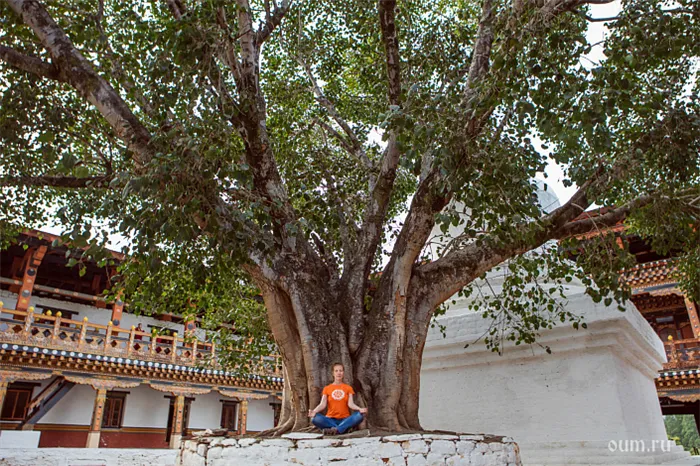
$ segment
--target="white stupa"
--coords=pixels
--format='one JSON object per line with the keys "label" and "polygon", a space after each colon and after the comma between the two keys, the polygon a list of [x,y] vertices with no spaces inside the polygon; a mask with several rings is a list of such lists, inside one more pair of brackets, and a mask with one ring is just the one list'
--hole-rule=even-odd
{"label": "white stupa", "polygon": [[[682,448],[668,442],[654,381],[666,358],[663,344],[647,322],[630,302],[622,313],[616,307],[594,303],[584,292],[586,287],[575,281],[569,284],[568,299],[561,304],[583,316],[589,328],[576,330],[568,323],[543,332],[538,342],[544,346],[506,345],[502,356],[487,349],[483,343],[473,343],[489,330],[491,322],[469,309],[467,300],[458,300],[438,322],[447,328],[445,338],[437,328],[430,331],[423,356],[420,407],[420,418],[424,428],[512,436],[519,445],[524,466],[575,464],[696,464]],[[544,211],[551,211],[560,205],[558,199],[542,182],[537,196]],[[436,249],[461,233],[453,226],[446,235],[435,229],[432,244]],[[497,293],[502,283],[502,270],[488,273],[489,284]],[[547,354],[544,345],[551,348],[553,354]]]}

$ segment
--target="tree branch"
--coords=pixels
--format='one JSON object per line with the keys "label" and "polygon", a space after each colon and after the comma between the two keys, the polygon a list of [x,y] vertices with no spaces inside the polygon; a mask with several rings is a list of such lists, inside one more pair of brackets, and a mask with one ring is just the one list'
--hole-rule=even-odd
{"label": "tree branch", "polygon": [[263,44],[269,37],[274,30],[274,29],[278,27],[285,16],[288,12],[292,4],[292,0],[283,0],[281,5],[274,10],[271,14],[266,14],[266,22],[256,34],[256,41],[259,46]]}
{"label": "tree branch", "polygon": [[[518,240],[504,245],[486,235],[479,241],[472,242],[463,248],[454,251],[435,261],[418,267],[415,272],[415,279],[420,281],[424,286],[431,285],[426,300],[431,310],[452,296],[476,278],[506,260],[536,248],[550,240],[561,239],[590,232],[600,228],[610,227],[623,220],[633,211],[651,203],[655,197],[646,194],[603,215],[572,222],[580,213],[579,208],[586,209],[590,205],[574,207],[577,203],[569,203],[543,219],[539,219],[524,226],[521,232],[525,237],[528,230],[534,232],[530,241]],[[555,221],[548,220],[554,215]],[[434,285],[441,282],[441,286]]]}
{"label": "tree branch", "polygon": [[186,13],[186,8],[184,4],[181,0],[166,0],[167,5],[174,17],[178,20]]}
{"label": "tree branch", "polygon": [[334,105],[325,95],[314,77],[310,66],[305,63],[302,59],[298,57],[297,61],[304,70],[312,85],[312,89],[318,101],[328,112],[331,117],[343,130],[349,139],[349,143],[342,138],[336,131],[331,129],[328,125],[319,121],[319,123],[330,129],[332,133],[341,143],[348,152],[355,157],[369,170],[373,170],[373,166],[357,136],[350,126],[340,115]]}
{"label": "tree branch", "polygon": [[474,114],[476,101],[479,93],[477,87],[488,73],[490,56],[494,39],[493,23],[494,19],[494,10],[492,0],[485,0],[482,9],[482,14],[472,52],[472,58],[465,88],[463,103],[468,119],[467,128],[470,135],[475,130],[474,123],[476,119]]}
{"label": "tree branch", "polygon": [[21,186],[34,187],[76,188],[91,188],[106,189],[111,187],[109,185],[113,178],[109,176],[76,177],[64,176],[55,176],[46,175],[42,176],[16,176],[0,177],[0,186],[7,187],[17,187]]}
{"label": "tree branch", "polygon": [[37,76],[54,80],[64,82],[57,67],[50,63],[44,61],[37,57],[21,53],[9,47],[4,46],[0,44],[0,60],[4,61],[10,65],[21,70],[28,72]]}
{"label": "tree branch", "polygon": [[379,0],[379,15],[383,41],[385,46],[387,69],[387,74],[389,85],[389,103],[392,105],[400,105],[401,88],[400,67],[399,47],[395,21],[395,16],[396,0]]}
{"label": "tree branch", "polygon": [[604,214],[566,223],[554,231],[550,239],[561,239],[576,236],[611,227],[626,219],[630,213],[653,202],[654,197],[650,195],[645,196],[641,196],[620,207],[609,211]]}
{"label": "tree branch", "polygon": [[137,164],[142,166],[148,163],[152,156],[152,150],[149,146],[151,136],[110,84],[96,73],[91,65],[74,46],[62,29],[58,26],[38,0],[4,0],[8,4],[34,32],[51,56],[63,79],[76,89],[80,95],[94,105],[131,151]]}

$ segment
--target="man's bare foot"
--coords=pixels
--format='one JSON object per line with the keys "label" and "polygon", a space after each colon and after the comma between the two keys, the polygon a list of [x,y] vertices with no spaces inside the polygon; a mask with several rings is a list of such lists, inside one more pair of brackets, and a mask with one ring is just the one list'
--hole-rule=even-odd
{"label": "man's bare foot", "polygon": [[330,428],[322,429],[323,434],[326,435],[338,435],[338,431],[337,428],[333,427]]}

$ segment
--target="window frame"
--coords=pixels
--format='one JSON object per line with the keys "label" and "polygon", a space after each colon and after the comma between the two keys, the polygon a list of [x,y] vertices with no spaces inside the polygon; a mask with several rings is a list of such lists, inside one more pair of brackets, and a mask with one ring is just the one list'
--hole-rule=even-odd
{"label": "window frame", "polygon": [[[106,396],[101,427],[103,429],[121,429],[123,426],[124,417],[126,405],[126,397],[131,392],[115,391],[108,391]],[[110,425],[112,420],[117,402],[119,403],[118,421],[118,425]]]}
{"label": "window frame", "polygon": [[[19,382],[21,383],[12,383],[7,387],[2,408],[0,411],[0,420],[11,422],[22,421],[26,418],[28,406],[32,403],[34,387],[38,384],[28,384]],[[21,417],[2,417],[2,413],[9,405],[11,393],[23,393],[21,392],[27,393],[26,401],[23,408]],[[16,414],[17,408],[17,401],[20,397],[14,397],[14,404],[12,410],[12,415]]]}
{"label": "window frame", "polygon": [[[222,405],[220,423],[221,428],[226,430],[229,432],[233,432],[237,431],[238,427],[238,409],[239,401],[221,400]],[[233,419],[233,428],[228,428],[225,424],[225,415],[227,410],[231,409],[233,411],[232,415]]]}

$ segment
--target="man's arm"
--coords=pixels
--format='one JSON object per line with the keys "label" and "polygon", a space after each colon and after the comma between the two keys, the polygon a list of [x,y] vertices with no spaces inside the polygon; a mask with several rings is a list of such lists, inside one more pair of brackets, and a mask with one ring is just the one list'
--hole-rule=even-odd
{"label": "man's arm", "polygon": [[354,403],[353,395],[351,394],[349,395],[348,404],[349,408],[354,409],[352,410],[358,411],[362,414],[366,414],[367,412],[367,408],[362,408],[358,406]]}
{"label": "man's arm", "polygon": [[324,394],[318,406],[312,410],[308,410],[308,417],[313,417],[318,413],[322,411],[326,408],[327,404],[327,396]]}

